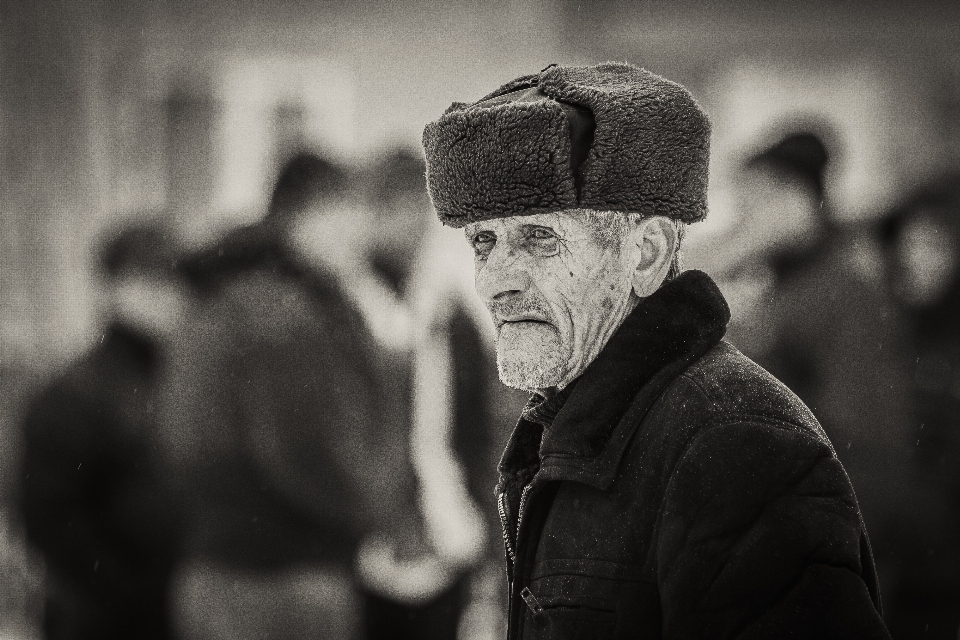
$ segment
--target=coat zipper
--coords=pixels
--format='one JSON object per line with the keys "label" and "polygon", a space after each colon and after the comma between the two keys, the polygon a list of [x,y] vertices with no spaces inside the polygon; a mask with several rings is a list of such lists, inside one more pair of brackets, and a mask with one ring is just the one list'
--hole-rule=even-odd
{"label": "coat zipper", "polygon": [[[502,527],[502,533],[508,556],[512,564],[515,564],[516,558],[514,546],[510,534],[510,526],[506,511],[506,492],[499,494],[498,503],[498,510]],[[532,481],[525,486],[522,492],[518,510],[516,538],[519,536],[519,530],[525,504],[527,497],[532,486]]]}
{"label": "coat zipper", "polygon": [[510,529],[505,507],[506,492],[499,494],[498,505],[498,509],[502,527],[502,532],[507,554],[511,564],[515,564],[516,558],[510,536],[509,529]]}
{"label": "coat zipper", "polygon": [[517,528],[517,540],[519,537],[519,530],[522,517],[526,500],[533,483],[533,479],[531,482],[526,485],[522,491],[521,498],[518,509]]}
{"label": "coat zipper", "polygon": [[[523,601],[528,607],[536,618],[542,613],[542,607],[530,589],[525,587],[519,594],[520,602],[515,602],[517,582],[518,579],[521,585],[524,578],[514,573],[511,587],[509,612],[508,637],[515,637],[509,634],[522,633],[522,613],[519,613]],[[516,540],[519,541],[519,535],[525,506],[529,495],[534,483],[535,477],[523,489],[518,507],[516,531]],[[520,620],[514,619],[516,614],[520,614]],[[516,558],[513,565],[516,566]]]}

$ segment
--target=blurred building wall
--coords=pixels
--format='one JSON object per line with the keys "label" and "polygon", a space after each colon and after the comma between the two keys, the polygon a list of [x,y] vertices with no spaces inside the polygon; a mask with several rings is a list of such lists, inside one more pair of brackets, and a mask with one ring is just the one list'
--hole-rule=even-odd
{"label": "blurred building wall", "polygon": [[[81,262],[88,229],[104,208],[103,132],[96,108],[99,96],[93,91],[98,67],[95,28],[78,30],[77,25],[95,25],[94,7],[54,2],[19,3],[6,0],[0,6],[0,65],[2,168],[0,272],[3,359],[42,357],[37,337],[42,335],[47,344],[41,351],[67,349],[80,331],[82,322],[74,311],[83,304]],[[47,20],[50,14],[61,16],[58,20]]]}

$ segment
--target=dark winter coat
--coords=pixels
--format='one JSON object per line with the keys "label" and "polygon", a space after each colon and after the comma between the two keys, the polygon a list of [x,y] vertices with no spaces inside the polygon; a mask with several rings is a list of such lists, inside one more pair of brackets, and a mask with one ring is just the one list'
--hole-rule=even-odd
{"label": "dark winter coat", "polygon": [[391,417],[381,403],[372,342],[359,311],[350,303],[331,274],[311,267],[290,250],[275,228],[255,226],[238,231],[217,248],[194,261],[195,279],[207,293],[204,303],[178,338],[168,392],[167,432],[175,471],[188,502],[187,552],[237,569],[265,571],[312,563],[349,565],[361,539],[391,514],[403,497],[413,493],[402,480],[412,475],[400,469],[406,444],[385,421]]}
{"label": "dark winter coat", "polygon": [[120,324],[111,324],[95,347],[50,383],[31,404],[25,419],[20,506],[29,540],[43,555],[47,570],[45,628],[47,638],[155,639],[170,638],[168,592],[178,548],[179,506],[161,475],[153,444],[157,419],[156,392],[162,362],[157,344]]}
{"label": "dark winter coat", "polygon": [[730,313],[719,291],[707,275],[691,270],[666,285],[636,308],[575,385],[547,428],[522,417],[503,455],[498,493],[507,549],[510,590],[509,638],[539,639],[672,638],[889,638],[881,618],[875,567],[853,489],[830,443],[814,416],[788,389],[722,339]]}

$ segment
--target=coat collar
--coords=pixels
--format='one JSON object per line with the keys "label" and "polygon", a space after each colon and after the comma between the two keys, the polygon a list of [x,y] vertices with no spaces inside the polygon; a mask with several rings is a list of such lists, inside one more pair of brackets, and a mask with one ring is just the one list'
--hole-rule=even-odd
{"label": "coat collar", "polygon": [[[722,339],[730,316],[728,307],[716,284],[702,271],[687,271],[641,302],[617,330],[598,356],[575,382],[572,390],[550,426],[538,439],[542,427],[521,418],[503,456],[499,470],[505,478],[514,476],[539,458],[541,476],[547,479],[573,479],[605,490],[612,482],[628,441],[651,405],[674,378]],[[530,447],[539,439],[539,456]]]}

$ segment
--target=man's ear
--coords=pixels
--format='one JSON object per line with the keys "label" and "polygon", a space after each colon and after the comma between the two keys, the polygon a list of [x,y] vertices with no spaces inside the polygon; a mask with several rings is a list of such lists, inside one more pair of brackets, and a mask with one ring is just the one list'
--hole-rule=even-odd
{"label": "man's ear", "polygon": [[664,216],[642,217],[632,213],[630,219],[632,237],[631,241],[639,251],[639,258],[631,276],[631,282],[634,293],[641,298],[650,296],[661,286],[669,271],[678,243],[678,231],[674,221]]}

